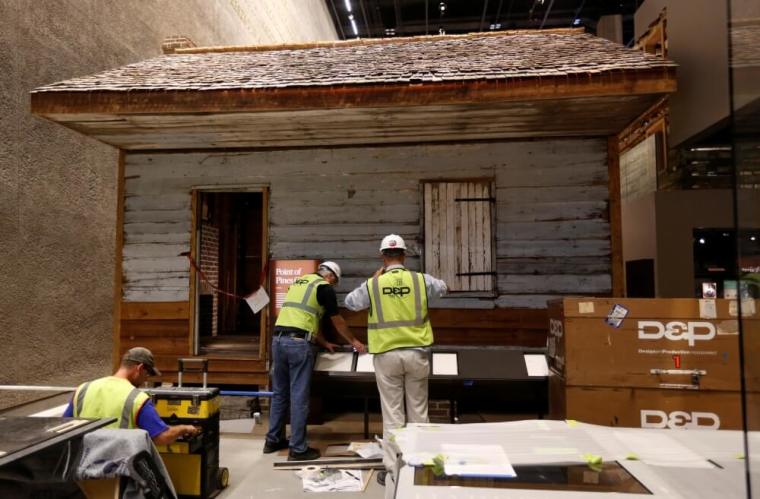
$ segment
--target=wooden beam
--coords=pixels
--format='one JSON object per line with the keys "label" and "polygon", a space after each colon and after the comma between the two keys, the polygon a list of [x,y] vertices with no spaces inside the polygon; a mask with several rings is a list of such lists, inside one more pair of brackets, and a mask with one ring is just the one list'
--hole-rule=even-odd
{"label": "wooden beam", "polygon": [[610,241],[611,249],[611,265],[612,297],[625,297],[625,273],[623,257],[622,234],[621,198],[620,185],[619,145],[617,136],[609,136],[608,141],[608,170],[609,204]]}
{"label": "wooden beam", "polygon": [[676,89],[675,67],[655,68],[657,69],[559,76],[449,82],[442,83],[308,87],[269,89],[245,89],[194,91],[189,90],[169,91],[150,91],[142,90],[85,92],[59,91],[36,92],[31,95],[32,114],[45,116],[54,121],[73,121],[66,115],[87,114],[107,114],[112,115],[186,113],[235,113],[272,110],[292,110],[465,104],[612,96],[673,93]]}
{"label": "wooden beam", "polygon": [[629,124],[617,135],[619,150],[619,154],[622,154],[652,134],[658,132],[667,133],[669,117],[669,97],[663,97]]}
{"label": "wooden beam", "polygon": [[124,239],[123,234],[125,187],[125,180],[124,176],[125,166],[125,153],[121,148],[118,153],[117,182],[117,208],[115,232],[114,275],[113,308],[112,355],[112,367],[114,372],[120,363],[120,348],[121,326],[122,302],[122,285],[123,273],[122,268]]}
{"label": "wooden beam", "polygon": [[[194,343],[197,303],[196,305],[197,285],[197,273],[193,265],[191,264],[189,278],[189,327],[187,335],[188,343],[188,348],[187,355],[193,355],[195,347]],[[191,206],[191,224],[190,247],[190,258],[195,262],[199,262],[199,256],[196,251],[197,241],[197,233],[200,226],[200,192],[195,189],[192,191]]]}
{"label": "wooden beam", "polygon": [[418,43],[422,41],[439,41],[443,39],[467,39],[515,35],[522,36],[553,34],[580,35],[585,33],[585,28],[555,28],[551,29],[544,29],[539,32],[533,29],[522,29],[463,34],[418,36],[385,38],[366,38],[343,40],[267,45],[214,46],[210,47],[192,47],[176,49],[175,54],[246,52],[261,52],[287,50],[299,50],[319,48],[339,48],[355,46],[366,46],[411,43]]}
{"label": "wooden beam", "polygon": [[[270,188],[267,186],[262,189],[262,239],[261,243],[262,267],[262,271],[267,270],[264,276],[264,282],[259,283],[262,287],[269,288],[270,282],[268,264],[271,260],[269,252],[269,218]],[[270,323],[272,319],[270,316],[270,307],[266,307],[261,311],[259,342],[259,357],[263,362],[268,363],[269,357],[269,346],[271,343],[271,332]],[[272,288],[268,290],[270,297],[273,292]]]}

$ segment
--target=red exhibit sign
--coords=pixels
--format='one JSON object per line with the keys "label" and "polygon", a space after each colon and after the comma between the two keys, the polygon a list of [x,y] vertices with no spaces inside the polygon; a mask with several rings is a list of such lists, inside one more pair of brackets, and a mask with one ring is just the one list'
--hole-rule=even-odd
{"label": "red exhibit sign", "polygon": [[273,260],[271,263],[271,290],[274,298],[273,303],[273,314],[276,319],[284,301],[288,289],[295,279],[303,275],[316,272],[319,264],[320,260]]}

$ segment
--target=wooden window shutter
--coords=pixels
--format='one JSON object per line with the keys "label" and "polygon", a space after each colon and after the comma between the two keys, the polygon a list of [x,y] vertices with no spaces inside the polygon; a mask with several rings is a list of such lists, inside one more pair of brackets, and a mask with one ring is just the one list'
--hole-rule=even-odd
{"label": "wooden window shutter", "polygon": [[424,182],[425,228],[425,272],[442,279],[449,285],[449,291],[492,291],[494,279],[492,256],[493,233],[492,220],[493,199],[491,193],[491,183],[487,181],[474,182]]}

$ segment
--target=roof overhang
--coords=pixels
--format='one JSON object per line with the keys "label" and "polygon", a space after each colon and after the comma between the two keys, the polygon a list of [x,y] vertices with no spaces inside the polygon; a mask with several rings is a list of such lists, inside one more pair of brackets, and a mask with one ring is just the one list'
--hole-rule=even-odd
{"label": "roof overhang", "polygon": [[145,150],[331,146],[336,145],[477,140],[567,136],[602,136],[616,134],[658,100],[676,89],[675,67],[643,70],[619,70],[579,75],[411,84],[357,85],[263,89],[153,91],[45,91],[31,93],[32,112],[104,142],[128,150]]}

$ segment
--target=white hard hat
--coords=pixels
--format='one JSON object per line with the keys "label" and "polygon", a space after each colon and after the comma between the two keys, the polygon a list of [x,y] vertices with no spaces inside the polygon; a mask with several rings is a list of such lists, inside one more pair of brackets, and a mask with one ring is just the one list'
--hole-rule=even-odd
{"label": "white hard hat", "polygon": [[401,249],[406,250],[406,246],[404,240],[399,236],[395,234],[391,234],[385,237],[384,237],[381,243],[380,250],[381,251],[389,249]]}
{"label": "white hard hat", "polygon": [[339,282],[341,276],[341,271],[340,266],[336,263],[332,261],[326,261],[319,264],[319,269],[324,269],[329,271],[333,273]]}

